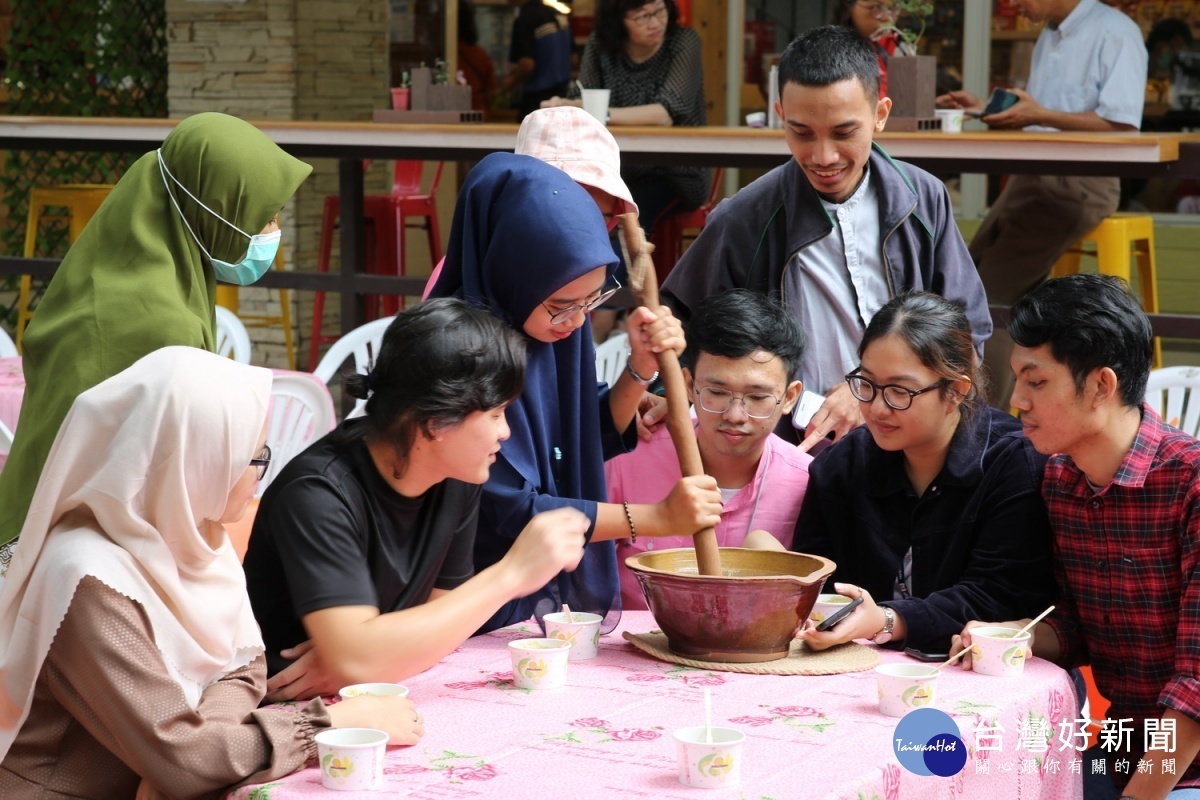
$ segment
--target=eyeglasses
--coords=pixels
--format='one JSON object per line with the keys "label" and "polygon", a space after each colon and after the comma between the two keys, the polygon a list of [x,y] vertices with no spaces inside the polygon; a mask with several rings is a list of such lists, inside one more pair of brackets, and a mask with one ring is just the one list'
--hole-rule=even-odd
{"label": "eyeglasses", "polygon": [[573,305],[556,311],[542,302],[543,307],[550,315],[550,322],[554,325],[564,324],[580,312],[586,313],[611,298],[622,286],[619,281],[614,278],[615,287],[601,291],[599,295],[592,300],[582,304]]}
{"label": "eyeglasses", "polygon": [[767,418],[773,415],[781,399],[772,394],[755,392],[747,393],[736,393],[723,389],[711,387],[696,387],[693,383],[693,390],[698,394],[700,407],[707,412],[718,414],[727,413],[735,400],[740,401],[747,416],[758,419]]}
{"label": "eyeglasses", "polygon": [[662,20],[668,18],[668,11],[667,6],[663,5],[652,11],[643,12],[634,16],[626,16],[625,19],[639,27],[646,27],[650,25],[652,20]]}
{"label": "eyeglasses", "polygon": [[876,0],[874,2],[859,0],[852,4],[864,9],[869,13],[877,17],[889,17],[895,14],[892,2]]}
{"label": "eyeglasses", "polygon": [[860,375],[852,373],[844,377],[852,393],[859,401],[867,403],[873,402],[877,394],[881,392],[885,403],[894,410],[901,411],[906,410],[911,407],[914,397],[942,387],[947,383],[947,379],[941,379],[931,385],[919,390],[912,390],[902,386],[893,384],[879,385]]}
{"label": "eyeglasses", "polygon": [[250,460],[249,465],[257,468],[257,480],[261,481],[264,477],[268,469],[271,462],[271,450],[269,446],[264,445],[258,456]]}

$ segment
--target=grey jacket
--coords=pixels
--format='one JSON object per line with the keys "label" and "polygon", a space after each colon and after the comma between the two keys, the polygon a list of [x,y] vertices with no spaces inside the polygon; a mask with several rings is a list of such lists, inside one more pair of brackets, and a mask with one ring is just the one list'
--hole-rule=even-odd
{"label": "grey jacket", "polygon": [[[794,255],[833,232],[833,222],[794,158],[787,161],[715,207],[702,232],[665,280],[661,297],[683,321],[705,297],[732,288],[749,288],[783,300],[784,269]],[[893,160],[876,143],[869,158],[871,180],[876,182],[880,205],[882,256],[890,296],[913,289],[934,292],[964,307],[979,353],[992,332],[992,324],[982,283],[953,217],[948,191],[941,181],[917,167]]]}

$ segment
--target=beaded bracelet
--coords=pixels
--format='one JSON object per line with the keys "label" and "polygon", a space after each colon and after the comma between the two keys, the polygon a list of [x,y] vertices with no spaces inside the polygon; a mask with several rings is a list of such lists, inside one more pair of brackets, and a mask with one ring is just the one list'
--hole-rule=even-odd
{"label": "beaded bracelet", "polygon": [[630,537],[631,543],[636,543],[636,531],[629,505],[627,501],[623,501],[623,505],[626,517],[629,527],[631,535]]}
{"label": "beaded bracelet", "polygon": [[648,386],[659,377],[660,372],[656,370],[649,378],[644,378],[635,371],[631,362],[627,361],[626,364],[626,370],[635,382],[643,386]]}

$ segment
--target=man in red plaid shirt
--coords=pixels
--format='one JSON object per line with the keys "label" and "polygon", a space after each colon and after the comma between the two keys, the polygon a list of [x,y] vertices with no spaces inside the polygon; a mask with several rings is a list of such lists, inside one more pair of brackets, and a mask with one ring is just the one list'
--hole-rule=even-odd
{"label": "man in red plaid shirt", "polygon": [[[1151,330],[1147,318],[1123,281],[1101,275],[1075,275],[1048,281],[1015,304],[1008,330],[1016,344],[1010,363],[1017,380],[1011,399],[1036,450],[1051,455],[1044,474],[1043,493],[1054,534],[1054,565],[1059,587],[1056,611],[1034,629],[1033,653],[1067,668],[1090,664],[1100,692],[1113,703],[1101,745],[1083,755],[1085,798],[1200,798],[1200,575],[1200,441],[1168,425],[1142,400],[1151,364]],[[970,623],[954,650],[970,645]]]}

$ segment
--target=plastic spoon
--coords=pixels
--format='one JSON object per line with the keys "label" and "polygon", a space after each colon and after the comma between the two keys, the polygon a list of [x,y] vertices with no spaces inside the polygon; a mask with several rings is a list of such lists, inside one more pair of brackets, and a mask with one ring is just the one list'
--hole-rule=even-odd
{"label": "plastic spoon", "polygon": [[566,616],[566,623],[573,623],[572,613],[570,609],[568,604],[564,603],[563,606],[563,612]]}
{"label": "plastic spoon", "polygon": [[704,690],[705,718],[705,744],[713,744],[711,718],[711,688],[705,685]]}
{"label": "plastic spoon", "polygon": [[1029,631],[1039,622],[1055,609],[1055,605],[1051,605],[1039,615],[1033,619],[1022,628],[1018,632],[1013,638],[1015,638]]}

